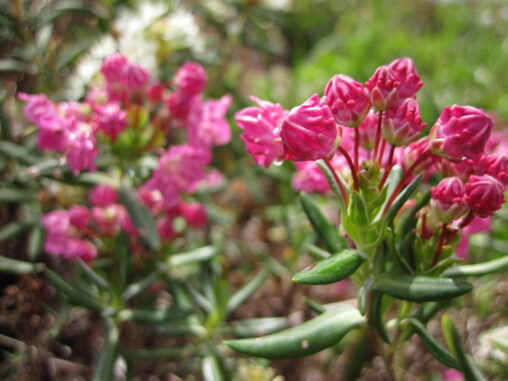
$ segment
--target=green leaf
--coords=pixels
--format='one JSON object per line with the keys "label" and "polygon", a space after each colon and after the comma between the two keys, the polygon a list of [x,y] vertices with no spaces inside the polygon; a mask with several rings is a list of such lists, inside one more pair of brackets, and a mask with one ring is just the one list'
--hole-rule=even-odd
{"label": "green leaf", "polygon": [[326,308],[324,306],[317,302],[309,298],[305,297],[304,296],[304,301],[311,310],[318,314],[322,314],[322,313],[326,312]]}
{"label": "green leaf", "polygon": [[6,187],[2,187],[4,188],[0,188],[0,203],[12,203],[32,201],[36,199],[36,195],[34,191],[29,190],[25,190],[18,188]]}
{"label": "green leaf", "polygon": [[334,227],[324,216],[319,208],[310,196],[304,193],[300,193],[300,199],[301,205],[316,233],[324,243],[329,251],[336,254],[343,246],[341,242],[341,238],[338,233],[338,228]]}
{"label": "green leaf", "polygon": [[193,311],[185,310],[173,307],[168,307],[166,308],[140,309],[127,309],[123,310],[119,313],[119,317],[121,321],[132,321],[143,324],[157,325],[162,324],[166,324],[174,320],[183,318],[189,315]]}
{"label": "green leaf", "polygon": [[110,288],[106,280],[103,278],[98,274],[87,264],[80,259],[77,260],[78,264],[80,268],[88,279],[90,279],[95,285],[104,290],[111,292]]}
{"label": "green leaf", "polygon": [[127,288],[122,295],[122,300],[125,302],[135,296],[155,282],[158,278],[161,272],[158,268],[157,270],[152,271],[149,275],[142,279],[138,282],[130,284]]}
{"label": "green leaf", "polygon": [[445,278],[417,276],[411,276],[399,274],[387,274],[377,278],[374,283],[373,288],[386,293],[398,299],[419,302],[435,301],[453,298],[462,295],[471,291],[473,287],[470,283],[462,281]]}
{"label": "green leaf", "polygon": [[310,244],[309,243],[306,247],[312,255],[318,259],[324,259],[328,258],[333,255],[332,254],[314,245]]}
{"label": "green leaf", "polygon": [[464,265],[456,267],[449,269],[443,273],[443,276],[448,277],[478,276],[480,276],[496,272],[505,269],[508,265],[508,255],[503,257],[490,261],[472,265]]}
{"label": "green leaf", "polygon": [[208,261],[220,253],[217,247],[211,246],[205,246],[203,247],[186,252],[172,255],[168,260],[168,265],[172,268],[201,262]]}
{"label": "green leaf", "polygon": [[288,319],[284,317],[270,317],[266,318],[256,318],[241,320],[233,323],[232,328],[232,333],[237,337],[245,338],[250,337],[254,337],[266,335],[271,334],[287,327],[288,325]]}
{"label": "green leaf", "polygon": [[451,318],[446,313],[442,317],[441,321],[443,333],[448,345],[456,357],[460,365],[461,370],[464,374],[466,378],[466,381],[488,381],[483,375],[470,356],[466,354],[461,342],[459,334]]}
{"label": "green leaf", "polygon": [[374,291],[370,294],[371,296],[371,302],[368,319],[371,326],[373,326],[376,331],[383,340],[387,343],[391,342],[387,332],[384,324],[383,319],[382,303],[383,293],[378,291]]}
{"label": "green leaf", "polygon": [[374,279],[372,278],[368,278],[363,284],[360,288],[358,292],[358,307],[361,314],[364,315],[367,309],[367,305],[368,297],[372,291],[372,287],[374,283]]}
{"label": "green leaf", "polygon": [[7,59],[0,59],[0,72],[17,72],[33,74],[37,71],[34,65],[20,61],[6,58]]}
{"label": "green leaf", "polygon": [[32,261],[37,259],[42,251],[44,236],[44,231],[40,225],[36,225],[31,231],[28,238],[28,246],[27,248],[28,256]]}
{"label": "green leaf", "polygon": [[0,230],[0,241],[8,240],[9,239],[17,235],[22,233],[32,227],[35,223],[32,221],[16,221],[18,222],[13,222],[6,225],[2,228]]}
{"label": "green leaf", "polygon": [[419,185],[423,177],[423,173],[421,173],[413,179],[410,184],[405,187],[396,198],[395,200],[387,212],[385,220],[385,224],[390,224],[393,219],[394,219],[398,212],[405,203],[412,195]]}
{"label": "green leaf", "polygon": [[54,272],[48,269],[45,273],[47,278],[52,284],[56,288],[73,303],[84,307],[92,311],[99,313],[102,311],[102,307],[98,301],[91,295],[87,292],[76,287],[69,283]]}
{"label": "green leaf", "polygon": [[105,341],[103,346],[101,349],[99,358],[94,371],[92,381],[98,381],[113,380],[114,368],[115,362],[118,356],[119,332],[118,328],[115,325],[112,320],[106,318],[105,327]]}
{"label": "green leaf", "polygon": [[[320,168],[324,174],[328,181],[332,190],[335,194],[339,203],[341,209],[344,210],[345,208],[345,204],[341,194],[340,189],[333,175],[330,170],[324,162],[323,160],[319,160],[315,162]],[[346,185],[343,181],[342,184],[346,189],[347,187],[347,183]],[[341,181],[340,177],[339,178]]]}
{"label": "green leaf", "polygon": [[4,272],[16,274],[26,274],[41,270],[44,268],[44,264],[34,264],[27,262],[11,259],[6,257],[0,256],[0,272]]}
{"label": "green leaf", "polygon": [[0,141],[0,153],[10,158],[18,160],[25,164],[34,164],[40,161],[40,158],[32,154],[30,150],[23,146],[7,141]]}
{"label": "green leaf", "polygon": [[452,368],[460,370],[461,369],[457,361],[449,350],[442,345],[433,337],[429,333],[421,322],[413,318],[410,318],[406,320],[416,332],[420,338],[422,342],[429,352],[438,360],[445,365]]}
{"label": "green leaf", "polygon": [[132,189],[125,185],[119,187],[119,195],[122,202],[126,207],[130,217],[135,225],[138,229],[141,237],[150,248],[157,251],[161,248],[161,243],[154,219],[147,207],[140,203],[138,198]]}
{"label": "green leaf", "polygon": [[350,249],[346,249],[340,253],[313,264],[294,275],[293,280],[298,283],[317,285],[328,284],[340,281],[346,278],[355,272],[366,259],[366,255],[356,250]]}
{"label": "green leaf", "polygon": [[491,338],[492,341],[495,346],[500,350],[507,354],[508,354],[508,340],[503,338]]}
{"label": "green leaf", "polygon": [[208,355],[203,359],[202,366],[202,372],[204,381],[226,381],[227,379],[222,368],[218,358],[213,355]]}
{"label": "green leaf", "polygon": [[225,341],[224,343],[234,349],[242,353],[253,356],[272,359],[293,358],[310,355],[336,344],[351,330],[357,327],[366,321],[355,308],[348,306],[343,307],[330,310],[302,324],[264,337],[258,338],[234,340]]}
{"label": "green leaf", "polygon": [[247,299],[251,297],[255,292],[264,282],[267,278],[268,272],[265,268],[247,283],[231,297],[227,303],[226,308],[227,315],[233,312],[244,303]]}

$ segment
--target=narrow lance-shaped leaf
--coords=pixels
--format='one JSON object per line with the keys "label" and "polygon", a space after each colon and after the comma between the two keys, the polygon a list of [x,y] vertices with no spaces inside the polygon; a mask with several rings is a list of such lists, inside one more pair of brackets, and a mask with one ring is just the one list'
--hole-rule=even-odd
{"label": "narrow lance-shaped leaf", "polygon": [[313,354],[336,344],[351,330],[357,327],[365,322],[365,320],[354,307],[346,306],[326,312],[302,324],[264,337],[258,338],[225,341],[225,344],[238,351],[248,355],[272,359],[301,357]]}
{"label": "narrow lance-shaped leaf", "polygon": [[450,317],[446,313],[442,317],[441,321],[443,333],[448,345],[456,357],[460,365],[460,367],[465,376],[467,381],[487,381],[487,380],[478,368],[470,356],[466,354],[462,345],[460,337],[454,324]]}
{"label": "narrow lance-shaped leaf", "polygon": [[236,337],[245,338],[250,337],[254,337],[271,334],[287,327],[288,323],[288,319],[284,317],[270,317],[266,318],[257,318],[242,320],[233,323],[232,332]]}
{"label": "narrow lance-shaped leaf", "polygon": [[152,250],[159,250],[161,246],[160,238],[153,217],[147,207],[141,204],[139,200],[131,188],[127,187],[126,185],[122,185],[119,189],[119,195],[122,202],[125,206],[133,223],[138,229],[141,237]]}
{"label": "narrow lance-shaped leaf", "polygon": [[170,347],[168,348],[140,349],[132,350],[122,350],[121,353],[126,359],[135,360],[147,361],[170,360],[175,360],[181,358],[187,351],[184,349]]}
{"label": "narrow lance-shaped leaf", "polygon": [[355,272],[366,259],[366,255],[356,250],[351,249],[347,249],[338,254],[315,263],[294,275],[293,279],[296,283],[319,285],[333,283],[345,279]]}
{"label": "narrow lance-shaped leaf", "polygon": [[105,328],[105,341],[102,349],[101,349],[99,358],[95,369],[92,381],[98,381],[113,380],[114,369],[114,365],[118,355],[119,331],[111,319],[106,319]]}
{"label": "narrow lance-shaped leaf", "polygon": [[170,267],[177,267],[190,264],[202,262],[206,261],[211,259],[219,253],[218,247],[210,246],[207,246],[196,249],[187,252],[175,254],[170,257],[167,262]]}
{"label": "narrow lance-shaped leaf", "polygon": [[508,267],[508,255],[503,257],[486,262],[481,263],[472,265],[464,265],[456,267],[449,269],[443,273],[443,276],[450,277],[475,276],[480,276],[500,271]]}
{"label": "narrow lance-shaped leaf", "polygon": [[410,276],[399,274],[384,275],[377,278],[374,283],[373,288],[386,293],[398,299],[419,302],[435,301],[453,298],[467,293],[472,290],[472,285],[467,282],[445,278],[417,276]]}
{"label": "narrow lance-shaped leaf", "polygon": [[4,272],[16,274],[27,274],[44,268],[44,264],[39,264],[35,265],[31,263],[12,259],[6,257],[0,256],[0,272]]}
{"label": "narrow lance-shaped leaf", "polygon": [[397,197],[389,209],[386,214],[385,223],[388,224],[393,220],[398,212],[404,204],[411,196],[417,188],[421,181],[423,177],[423,173],[421,173],[413,179],[407,187],[405,187]]}
{"label": "narrow lance-shaped leaf", "polygon": [[368,319],[371,326],[373,326],[376,331],[379,335],[386,343],[390,343],[390,339],[386,330],[383,320],[382,303],[383,293],[378,291],[373,291],[370,296],[371,298],[371,307],[369,310],[369,314]]}
{"label": "narrow lance-shaped leaf", "polygon": [[[328,181],[332,190],[335,194],[339,203],[341,209],[345,211],[345,202],[342,197],[339,186],[330,170],[324,162],[323,160],[319,160],[315,162],[320,168],[324,174]],[[342,184],[346,189],[347,187],[347,183],[346,185],[343,181]]]}
{"label": "narrow lance-shaped leaf", "polygon": [[202,367],[203,380],[207,381],[226,381],[227,379],[218,358],[214,355],[207,355],[203,360]]}
{"label": "narrow lance-shaped leaf", "polygon": [[125,302],[135,296],[155,282],[158,278],[161,272],[158,268],[157,270],[152,271],[149,275],[137,282],[129,285],[122,295],[122,300]]}
{"label": "narrow lance-shaped leaf", "polygon": [[457,361],[449,350],[442,345],[433,337],[429,333],[421,322],[413,318],[410,318],[406,320],[416,332],[420,338],[422,342],[429,352],[438,360],[445,365],[452,368],[460,370],[460,366]]}
{"label": "narrow lance-shaped leaf", "polygon": [[253,295],[256,290],[263,284],[266,279],[268,275],[268,270],[264,269],[260,272],[239,290],[231,297],[227,303],[226,308],[226,312],[229,314],[233,312],[240,306],[249,298]]}
{"label": "narrow lance-shaped leaf", "polygon": [[336,228],[328,221],[319,208],[310,196],[302,192],[299,197],[302,206],[308,218],[316,233],[325,244],[328,250],[333,253],[337,252],[342,248],[341,239]]}

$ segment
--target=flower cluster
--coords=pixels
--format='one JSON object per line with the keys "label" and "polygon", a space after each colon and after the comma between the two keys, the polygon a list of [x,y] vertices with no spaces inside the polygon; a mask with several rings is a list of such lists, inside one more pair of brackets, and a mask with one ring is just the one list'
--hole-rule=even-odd
{"label": "flower cluster", "polygon": [[[174,228],[174,219],[181,217],[192,227],[201,227],[208,221],[205,206],[187,200],[199,187],[208,181],[208,166],[211,161],[213,147],[228,143],[231,138],[231,131],[225,116],[232,99],[228,94],[219,99],[205,100],[202,94],[207,85],[207,74],[201,66],[194,62],[186,62],[177,70],[173,79],[167,84],[153,80],[146,70],[116,52],[106,58],[101,67],[102,85],[90,88],[83,102],[52,102],[44,95],[19,94],[19,98],[26,102],[24,109],[25,116],[38,127],[37,143],[40,149],[59,153],[63,156],[74,175],[97,169],[97,159],[101,152],[113,153],[113,164],[123,165],[127,162],[133,162],[147,154],[157,154],[159,163],[147,181],[140,182],[146,175],[139,176],[136,193],[154,216],[161,239],[166,242],[178,236]],[[48,233],[45,246],[47,252],[70,258],[78,257],[88,261],[97,256],[97,249],[93,243],[105,237],[112,237],[126,231],[134,244],[139,235],[124,206],[119,203],[116,190],[106,185],[99,185],[90,192],[90,208],[81,205],[48,213],[43,221]],[[114,166],[100,169],[115,175]]]}
{"label": "flower cluster", "polygon": [[[425,179],[442,177],[442,181],[431,190],[431,202],[418,213],[420,237],[427,239],[441,235],[441,245],[453,242],[459,231],[478,218],[488,218],[503,205],[505,187],[508,183],[508,159],[503,148],[508,140],[496,132],[491,134],[494,124],[492,118],[482,110],[469,106],[446,106],[427,136],[423,135],[426,124],[422,120],[416,95],[423,84],[410,58],[400,58],[387,65],[378,68],[369,80],[363,84],[342,74],[333,76],[325,87],[323,97],[315,94],[302,104],[284,112],[280,105],[254,99],[259,106],[246,108],[236,114],[236,122],[244,131],[242,137],[247,143],[247,149],[259,163],[268,166],[275,160],[285,159],[296,162],[297,171],[293,181],[294,187],[305,192],[330,192],[329,181],[315,160],[322,160],[332,174],[346,206],[357,191],[368,206],[370,199],[382,200],[383,209],[373,211],[371,223],[377,221],[377,212],[385,216],[397,197],[420,172]],[[397,169],[403,173],[392,191],[388,192],[389,175]],[[350,207],[345,214],[344,230],[348,233],[347,220],[352,212]]]}

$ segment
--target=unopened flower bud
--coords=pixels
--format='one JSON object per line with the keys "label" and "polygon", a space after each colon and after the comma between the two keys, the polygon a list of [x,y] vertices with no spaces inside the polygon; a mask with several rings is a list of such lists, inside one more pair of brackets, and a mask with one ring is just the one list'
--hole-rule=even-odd
{"label": "unopened flower bud", "polygon": [[448,177],[443,180],[435,187],[432,190],[431,210],[440,221],[445,223],[449,223],[465,214],[468,209],[464,197],[464,186],[461,180],[457,177]]}
{"label": "unopened flower bud", "polygon": [[179,68],[175,75],[174,81],[175,85],[179,90],[185,94],[190,96],[195,95],[203,91],[207,84],[207,75],[205,71],[202,66],[195,62],[187,61]]}
{"label": "unopened flower bud", "polygon": [[504,186],[508,185],[508,157],[504,155],[498,155],[492,154],[494,155],[485,155],[481,163],[483,163],[487,173],[495,178],[501,182]]}
{"label": "unopened flower bud", "polygon": [[466,158],[476,158],[479,154],[483,153],[484,147],[489,137],[493,125],[493,121],[483,110],[468,106],[459,106],[455,105],[451,107],[445,107],[436,123],[432,128],[429,135],[430,141],[430,148],[433,153],[451,161],[458,162]]}
{"label": "unopened flower bud", "polygon": [[384,137],[387,142],[395,146],[404,146],[416,140],[419,136],[426,124],[422,122],[418,104],[414,98],[408,98],[395,106],[387,110],[384,118],[383,119],[383,127],[382,131]]}
{"label": "unopened flower bud", "polygon": [[401,99],[406,98],[414,98],[418,90],[422,87],[423,83],[420,79],[420,77],[416,71],[413,61],[409,58],[400,58],[395,60],[389,64],[389,68],[393,71],[400,85],[399,88],[399,96]]}
{"label": "unopened flower bud", "polygon": [[281,134],[283,142],[284,150],[289,160],[298,161],[307,161],[328,158],[332,156],[340,142],[341,136],[341,129],[336,123],[328,106],[315,94],[301,105],[294,108],[287,114],[283,121]]}
{"label": "unopened flower bud", "polygon": [[399,88],[400,84],[394,72],[387,66],[382,66],[377,69],[373,75],[365,84],[366,87],[369,93],[371,104],[378,110],[385,110],[392,106],[399,98]]}
{"label": "unopened flower bud", "polygon": [[361,123],[367,114],[370,108],[370,103],[368,93],[362,84],[343,74],[339,74],[332,77],[329,81],[324,92],[326,102],[330,109],[337,123],[343,126],[354,127]]}
{"label": "unopened flower bud", "polygon": [[485,217],[492,216],[496,210],[500,209],[505,200],[504,199],[504,187],[500,182],[490,175],[484,175],[482,176],[471,176],[468,183],[465,186],[465,199],[470,210],[480,217],[484,218]]}

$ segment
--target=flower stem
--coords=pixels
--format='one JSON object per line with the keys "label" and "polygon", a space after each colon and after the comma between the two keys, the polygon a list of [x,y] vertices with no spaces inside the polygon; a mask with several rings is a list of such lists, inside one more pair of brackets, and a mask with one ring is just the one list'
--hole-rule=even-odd
{"label": "flower stem", "polygon": [[432,262],[431,267],[435,266],[439,260],[445,240],[447,231],[447,224],[445,223],[444,222],[441,232],[437,247]]}
{"label": "flower stem", "polygon": [[378,113],[378,122],[376,131],[375,140],[374,150],[373,159],[375,160],[377,157],[379,146],[381,134],[381,128],[383,115],[383,111],[381,109]]}
{"label": "flower stem", "polygon": [[332,166],[329,160],[330,159],[323,159],[324,162],[332,174],[339,188],[341,194],[344,201],[344,204],[347,205],[348,203],[348,196],[346,191],[343,185],[341,180],[339,179],[335,170]]}
{"label": "flower stem", "polygon": [[378,161],[381,165],[384,154],[386,144],[386,140],[383,139],[385,138],[381,138],[380,147],[380,149],[378,155],[377,161]]}
{"label": "flower stem", "polygon": [[402,188],[410,177],[417,166],[422,162],[427,159],[430,154],[430,150],[426,150],[423,154],[418,157],[414,162],[407,170],[401,179],[391,196],[384,210],[383,214],[386,214],[389,209]]}
{"label": "flower stem", "polygon": [[385,172],[381,181],[379,185],[378,189],[382,189],[386,181],[393,166],[393,158],[394,154],[395,146],[391,145],[390,146],[389,156],[385,167]]}
{"label": "flower stem", "polygon": [[337,150],[344,156],[350,168],[351,173],[355,190],[358,191],[359,187],[359,184],[357,175],[355,167],[352,160],[350,156],[345,149],[340,146],[339,146]]}
{"label": "flower stem", "polygon": [[355,130],[354,143],[354,162],[356,171],[359,171],[359,143],[360,139],[359,132],[359,127],[357,126],[353,129]]}

